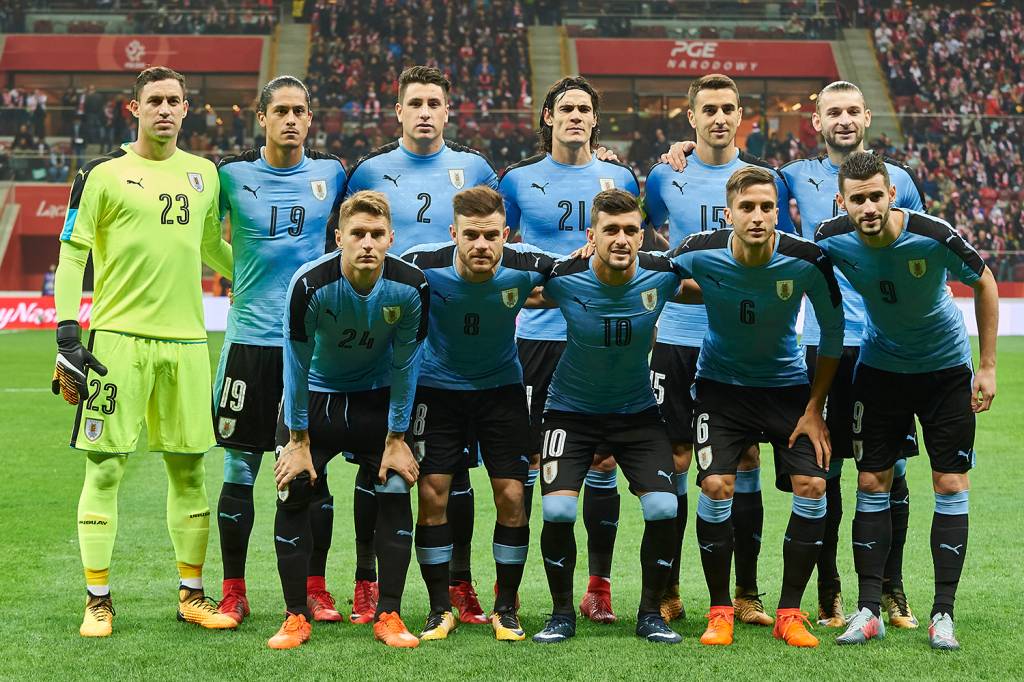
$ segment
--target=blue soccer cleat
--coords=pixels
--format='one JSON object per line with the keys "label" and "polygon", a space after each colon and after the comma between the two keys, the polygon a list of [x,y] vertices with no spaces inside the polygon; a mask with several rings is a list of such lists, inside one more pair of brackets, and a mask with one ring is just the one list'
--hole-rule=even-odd
{"label": "blue soccer cleat", "polygon": [[575,621],[571,616],[557,615],[552,615],[543,629],[532,637],[533,642],[542,644],[561,643],[574,636],[576,632],[576,626]]}
{"label": "blue soccer cleat", "polygon": [[635,634],[649,642],[676,644],[682,642],[682,637],[668,626],[659,612],[654,614],[646,614],[638,617],[638,621]]}

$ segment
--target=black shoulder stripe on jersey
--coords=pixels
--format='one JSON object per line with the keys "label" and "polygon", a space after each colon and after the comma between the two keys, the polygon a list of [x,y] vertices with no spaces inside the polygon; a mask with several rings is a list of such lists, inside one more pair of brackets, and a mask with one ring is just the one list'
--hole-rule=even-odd
{"label": "black shoulder stripe on jersey", "polygon": [[454,253],[456,246],[452,244],[430,251],[422,250],[404,254],[401,258],[405,261],[414,265],[422,270],[448,267],[452,266]]}
{"label": "black shoulder stripe on jersey", "polygon": [[385,260],[382,277],[389,280],[401,283],[416,289],[420,297],[421,307],[421,315],[416,338],[418,342],[426,338],[429,316],[429,302],[430,290],[423,272],[418,268],[395,256],[387,256]]}
{"label": "black shoulder stripe on jersey", "polygon": [[395,141],[372,150],[359,159],[353,167],[349,175],[349,179],[353,176],[360,165],[377,156],[393,151],[399,147],[399,141]]}
{"label": "black shoulder stripe on jersey", "polygon": [[305,329],[305,317],[309,302],[319,289],[342,278],[340,251],[336,256],[312,268],[296,280],[289,297],[289,338],[294,341],[301,342],[309,342]]}
{"label": "black shoulder stripe on jersey", "polygon": [[674,270],[671,260],[663,255],[656,255],[641,251],[638,254],[638,263],[640,267],[650,271],[669,272]]}
{"label": "black shoulder stripe on jersey", "polygon": [[636,175],[631,166],[627,164],[617,160],[604,160],[603,163],[606,163],[619,166],[628,170],[639,190],[640,184]]}
{"label": "black shoulder stripe on jersey", "polygon": [[539,252],[522,252],[507,247],[503,248],[502,265],[514,270],[538,272],[545,275],[549,275],[555,264],[554,259],[547,255]]}
{"label": "black shoulder stripe on jersey", "polygon": [[777,252],[782,255],[799,259],[811,264],[817,268],[824,278],[828,287],[831,304],[835,307],[840,306],[842,300],[832,261],[824,251],[815,243],[793,237],[785,233],[777,232],[778,245]]}
{"label": "black shoulder stripe on jersey", "polygon": [[667,255],[669,259],[673,258],[681,254],[693,251],[726,248],[731,234],[733,230],[727,229],[704,232],[699,232],[689,235],[679,246],[672,250]]}
{"label": "black shoulder stripe on jersey", "polygon": [[575,274],[589,270],[589,258],[573,257],[560,260],[555,263],[551,273],[551,278]]}
{"label": "black shoulder stripe on jersey", "polygon": [[657,167],[663,165],[668,165],[663,162],[659,161],[657,162],[651,166],[647,172],[647,176],[650,176]]}
{"label": "black shoulder stripe on jersey", "polygon": [[240,162],[254,162],[260,159],[260,153],[258,149],[248,149],[239,154],[235,155],[225,156],[217,165],[218,170],[231,163]]}
{"label": "black shoulder stripe on jersey", "polygon": [[94,168],[107,161],[122,157],[127,153],[124,149],[119,148],[107,154],[92,160],[85,164],[79,171],[76,176],[71,189],[68,208],[70,210],[78,210],[80,203],[82,194],[89,175]]}
{"label": "black shoulder stripe on jersey", "polygon": [[914,172],[907,166],[901,162],[883,155],[883,161],[904,170],[910,178],[919,196],[919,198],[923,207],[927,206],[925,194],[919,180]]}
{"label": "black shoulder stripe on jersey", "polygon": [[474,154],[482,158],[487,164],[493,172],[497,173],[493,163],[492,162],[489,157],[479,150],[465,145],[460,144],[450,140],[445,140],[445,144],[454,151]]}
{"label": "black shoulder stripe on jersey", "polygon": [[909,213],[906,228],[908,232],[922,236],[928,237],[942,243],[959,257],[972,271],[981,276],[985,268],[985,263],[975,249],[951,226],[930,216],[916,213]]}
{"label": "black shoulder stripe on jersey", "polygon": [[788,188],[788,183],[776,167],[769,162],[759,157],[740,151],[738,156],[739,160],[751,165],[757,166],[768,170],[782,180],[783,184]]}
{"label": "black shoulder stripe on jersey", "polygon": [[800,162],[806,160],[806,159],[797,158],[785,163],[780,166],[778,170],[781,172],[781,170],[789,166]]}
{"label": "black shoulder stripe on jersey", "polygon": [[814,238],[815,242],[823,240],[830,237],[848,233],[854,230],[855,226],[846,213],[821,222],[815,231]]}
{"label": "black shoulder stripe on jersey", "polygon": [[507,167],[501,175],[499,182],[502,180],[513,170],[525,167],[539,162],[545,159],[547,154],[538,154],[531,157],[529,157]]}

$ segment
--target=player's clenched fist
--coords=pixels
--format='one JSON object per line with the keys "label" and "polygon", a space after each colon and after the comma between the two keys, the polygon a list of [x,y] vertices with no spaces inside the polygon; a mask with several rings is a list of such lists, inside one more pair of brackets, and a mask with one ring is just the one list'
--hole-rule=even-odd
{"label": "player's clenched fist", "polygon": [[53,394],[62,396],[70,405],[76,405],[87,396],[86,372],[90,369],[100,376],[107,375],[107,368],[87,349],[80,343],[81,327],[77,321],[69,320],[59,323],[56,331],[58,350],[56,365],[51,387]]}

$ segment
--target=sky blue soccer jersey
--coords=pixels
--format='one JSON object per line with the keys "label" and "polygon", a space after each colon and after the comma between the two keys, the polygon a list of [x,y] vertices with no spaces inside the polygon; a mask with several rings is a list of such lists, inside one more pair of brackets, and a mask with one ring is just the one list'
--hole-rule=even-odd
{"label": "sky blue soccer jersey", "polygon": [[419,269],[395,256],[387,255],[381,276],[366,296],[356,292],[341,273],[341,251],[334,251],[302,266],[293,276],[287,292],[288,309],[284,319],[284,413],[286,426],[296,430],[308,428],[309,391],[342,392],[363,391],[390,386],[389,431],[401,432],[408,429],[429,310],[429,287],[423,274]]}
{"label": "sky blue soccer jersey", "polygon": [[592,268],[591,259],[574,258],[557,262],[544,288],[544,297],[559,304],[567,324],[567,344],[552,377],[545,409],[590,414],[633,414],[655,406],[656,402],[650,381],[649,354],[655,325],[666,302],[676,295],[682,279],[667,257],[641,252],[638,256],[637,271],[630,281],[618,287],[600,282]]}
{"label": "sky blue soccer jersey", "polygon": [[435,154],[423,156],[406,149],[399,140],[379,148],[363,157],[351,171],[345,196],[350,196],[359,190],[376,190],[384,193],[388,198],[392,214],[395,241],[390,251],[398,255],[419,244],[443,242],[450,239],[449,229],[453,222],[453,197],[460,189],[483,185],[497,189],[497,179],[494,169],[485,157],[473,149],[448,141]]}
{"label": "sky blue soccer jersey", "polygon": [[402,258],[422,269],[432,290],[428,332],[418,385],[451,390],[483,390],[522,382],[522,370],[515,343],[516,317],[535,286],[543,284],[555,262],[551,257],[527,245],[518,245],[519,249],[504,248],[501,262],[491,280],[477,283],[466,281],[455,269],[456,245],[449,243],[422,245],[406,252]]}
{"label": "sky blue soccer jersey", "polygon": [[[839,167],[832,163],[826,154],[816,158],[796,160],[784,165],[780,170],[788,182],[792,196],[796,199],[801,218],[801,229],[808,239],[813,236],[818,225],[840,214],[837,200]],[[860,346],[864,331],[864,302],[840,271],[837,277],[843,296],[846,325],[844,346]],[[894,207],[923,211],[923,195],[914,178],[905,167],[891,160],[886,160],[885,164],[892,183],[898,188]],[[808,308],[805,312],[805,319],[802,340],[803,345],[818,345],[820,338],[820,329],[812,310]]]}
{"label": "sky blue soccer jersey", "polygon": [[[510,167],[502,177],[498,188],[505,200],[507,225],[526,242],[552,254],[567,255],[585,244],[593,197],[603,190],[615,188],[639,195],[639,185],[631,169],[617,162],[601,161],[594,157],[586,165],[576,166],[556,162],[549,153],[532,157]],[[534,340],[564,341],[566,337],[565,319],[558,310],[533,310],[522,311],[516,337]]]}
{"label": "sky blue soccer jersey", "polygon": [[[734,172],[748,166],[764,167],[776,177],[779,210],[777,229],[791,233],[795,231],[788,209],[790,193],[785,181],[772,166],[763,160],[739,151],[732,161],[722,165],[710,165],[703,163],[695,153],[687,156],[687,165],[683,171],[677,173],[668,164],[658,163],[649,172],[645,187],[644,207],[646,223],[656,229],[668,223],[670,248],[676,248],[691,233],[729,228],[725,218],[727,180]],[[700,347],[707,324],[707,314],[703,305],[668,303],[658,324],[658,342],[691,347]]]}
{"label": "sky blue soccer jersey", "polygon": [[971,348],[961,312],[946,289],[947,271],[964,284],[973,285],[982,275],[986,266],[978,253],[945,221],[923,213],[904,211],[904,229],[892,244],[881,248],[872,248],[863,243],[852,221],[844,215],[823,223],[816,232],[815,239],[861,296],[866,310],[866,325],[859,361],[874,368],[901,373],[922,373],[971,363]]}
{"label": "sky blue soccer jersey", "polygon": [[232,279],[233,301],[228,313],[226,341],[261,346],[283,346],[281,320],[284,313],[287,287],[291,277],[299,267],[334,248],[334,234],[328,234],[328,219],[340,202],[346,179],[345,171],[338,157],[307,150],[301,161],[291,168],[279,169],[268,164],[262,155],[262,150],[249,150],[242,154],[224,158],[218,166],[221,189],[221,212],[230,216],[234,265]]}
{"label": "sky blue soccer jersey", "polygon": [[777,233],[774,252],[766,264],[756,267],[745,266],[736,260],[731,249],[732,229],[692,235],[668,255],[682,276],[695,279],[701,288],[709,322],[697,363],[697,377],[729,384],[754,387],[773,387],[807,384],[808,378],[804,354],[797,342],[796,323],[803,294],[807,295],[824,323],[819,355],[838,358],[842,352],[843,320],[841,296],[832,264],[827,255],[813,243],[792,235]]}

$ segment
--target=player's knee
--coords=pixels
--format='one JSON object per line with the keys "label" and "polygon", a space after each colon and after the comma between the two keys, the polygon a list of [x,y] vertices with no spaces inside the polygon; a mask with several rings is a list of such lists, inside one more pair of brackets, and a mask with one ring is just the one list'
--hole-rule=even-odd
{"label": "player's knee", "polygon": [[688,471],[692,458],[693,449],[692,444],[684,443],[673,443],[673,458],[675,471],[679,473]]}
{"label": "player's knee", "polygon": [[753,443],[745,449],[741,456],[738,468],[741,470],[748,470],[760,467],[760,451],[758,443]]}
{"label": "player's knee", "polygon": [[205,487],[205,471],[202,454],[191,454],[165,453],[164,458],[170,487],[179,492],[198,491]]}
{"label": "player's knee", "polygon": [[823,498],[825,494],[826,483],[824,478],[813,476],[796,476],[792,477],[793,494],[805,498],[812,498],[814,499]]}
{"label": "player's knee", "polygon": [[717,475],[705,477],[701,483],[701,489],[705,496],[711,499],[718,500],[731,499],[734,494],[735,481],[733,477],[729,477]]}
{"label": "player's knee", "polygon": [[640,501],[642,509],[643,517],[645,521],[657,521],[676,518],[678,510],[678,501],[674,494],[666,492],[651,492],[641,496]]}
{"label": "player's knee", "polygon": [[858,490],[869,492],[888,492],[891,488],[893,473],[893,469],[886,470],[888,471],[874,472],[861,471],[858,475]]}
{"label": "player's knee", "polygon": [[226,449],[224,457],[224,482],[238,485],[253,486],[259,471],[263,453],[250,453],[232,449]]}
{"label": "player's knee", "polygon": [[933,472],[933,490],[938,495],[953,495],[958,493],[967,491],[969,487],[969,480],[967,474]]}
{"label": "player's knee", "polygon": [[375,492],[379,494],[383,493],[402,494],[406,494],[410,492],[410,487],[400,475],[396,474],[390,474],[384,484],[374,483]]}
{"label": "player's knee", "polygon": [[577,515],[577,499],[575,496],[559,495],[547,495],[542,497],[542,511],[544,521],[556,523],[574,523]]}
{"label": "player's knee", "polygon": [[102,491],[112,491],[117,489],[125,471],[126,457],[122,455],[105,455],[97,453],[90,453],[87,462],[86,482],[93,490]]}

